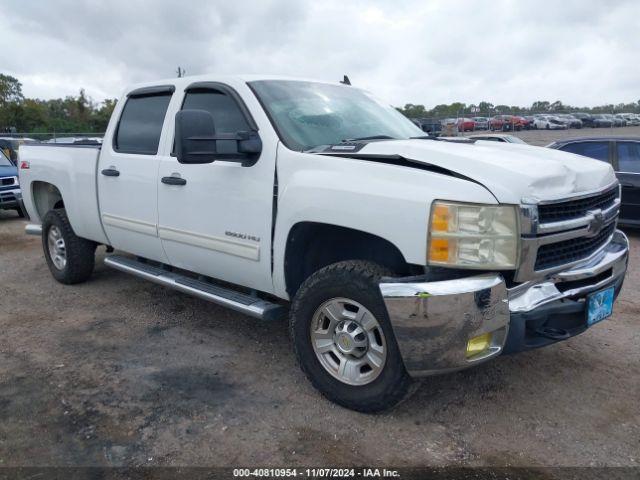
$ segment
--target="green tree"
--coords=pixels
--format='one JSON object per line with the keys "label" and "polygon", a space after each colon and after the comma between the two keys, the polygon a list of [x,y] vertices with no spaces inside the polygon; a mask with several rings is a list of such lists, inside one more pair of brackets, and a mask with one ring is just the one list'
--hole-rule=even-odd
{"label": "green tree", "polygon": [[426,117],[426,111],[424,106],[422,105],[407,104],[402,108],[397,109],[402,113],[409,118],[417,118]]}
{"label": "green tree", "polygon": [[22,85],[17,79],[9,75],[0,74],[0,126],[4,126],[5,128],[16,127],[19,122],[20,113],[21,109],[21,105],[24,99],[22,92]]}

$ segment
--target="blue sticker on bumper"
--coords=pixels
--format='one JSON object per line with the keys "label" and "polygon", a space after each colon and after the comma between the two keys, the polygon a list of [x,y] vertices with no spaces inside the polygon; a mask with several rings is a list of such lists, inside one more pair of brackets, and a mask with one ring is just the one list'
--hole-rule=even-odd
{"label": "blue sticker on bumper", "polygon": [[595,293],[587,297],[587,324],[590,326],[603,320],[612,315],[614,296],[614,287],[611,287]]}

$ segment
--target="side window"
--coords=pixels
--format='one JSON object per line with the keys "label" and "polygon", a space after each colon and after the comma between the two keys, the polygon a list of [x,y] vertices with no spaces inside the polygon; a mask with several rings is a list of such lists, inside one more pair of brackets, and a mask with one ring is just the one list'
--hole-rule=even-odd
{"label": "side window", "polygon": [[235,100],[223,92],[212,89],[195,89],[187,92],[184,99],[182,109],[192,109],[205,110],[213,115],[215,127],[217,133],[235,133],[239,131],[249,131],[251,129]]}
{"label": "side window", "polygon": [[640,173],[640,151],[639,144],[635,142],[617,142],[618,170],[621,172]]}
{"label": "side window", "polygon": [[157,154],[159,142],[165,117],[172,94],[168,93],[162,94],[138,96],[128,98],[121,115],[114,141],[114,150],[121,153],[142,154],[153,155]]}
{"label": "side window", "polygon": [[559,148],[563,151],[585,156],[602,161],[609,162],[609,142],[574,142]]}

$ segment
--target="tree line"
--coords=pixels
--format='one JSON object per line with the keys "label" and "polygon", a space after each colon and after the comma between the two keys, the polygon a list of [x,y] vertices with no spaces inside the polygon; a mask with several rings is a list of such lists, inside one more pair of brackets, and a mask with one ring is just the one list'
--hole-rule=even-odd
{"label": "tree line", "polygon": [[640,113],[640,100],[631,103],[608,104],[592,107],[577,107],[564,104],[559,100],[554,102],[542,101],[537,101],[528,107],[501,105],[495,105],[489,102],[483,101],[476,104],[468,104],[457,102],[438,105],[431,109],[426,109],[424,105],[414,104],[407,104],[403,107],[396,108],[408,118],[419,118],[432,117],[441,118],[483,116],[487,117],[500,114],[526,115],[580,112],[593,113]]}
{"label": "tree line", "polygon": [[116,99],[109,99],[96,103],[81,89],[77,96],[46,100],[24,97],[22,90],[22,84],[14,77],[0,73],[0,132],[5,133],[17,132],[24,133],[101,133],[105,131],[111,114],[116,103]]}
{"label": "tree line", "polygon": [[[111,114],[116,103],[116,99],[109,99],[96,103],[81,90],[77,96],[46,100],[25,97],[22,92],[22,84],[14,77],[0,73],[0,132],[43,133],[101,133],[105,131]],[[538,113],[565,113],[578,111],[592,113],[618,113],[627,112],[640,113],[640,100],[633,103],[608,104],[594,107],[576,107],[564,104],[560,101],[551,102],[538,100],[528,107],[497,105],[484,101],[474,104],[469,104],[458,102],[438,105],[431,109],[419,104],[407,104],[403,107],[398,107],[399,111],[409,118],[435,117],[439,118],[481,116],[492,116],[498,114],[513,114],[524,115]]]}

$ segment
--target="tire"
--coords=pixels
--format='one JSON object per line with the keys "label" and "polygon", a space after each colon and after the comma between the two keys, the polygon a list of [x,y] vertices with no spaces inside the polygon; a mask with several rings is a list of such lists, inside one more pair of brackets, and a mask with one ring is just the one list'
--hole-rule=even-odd
{"label": "tire", "polygon": [[[95,263],[95,257],[96,243],[76,236],[70,224],[64,208],[50,211],[44,216],[42,227],[42,240],[45,259],[53,277],[59,282],[65,284],[76,284],[86,281],[92,274]],[[54,239],[58,239],[54,243],[58,249],[49,243]],[[63,257],[64,263],[59,259]]]}
{"label": "tire", "polygon": [[[321,269],[309,277],[299,289],[293,300],[290,317],[290,331],[296,355],[301,368],[314,387],[330,400],[344,407],[366,413],[383,411],[397,404],[407,395],[412,380],[405,369],[378,285],[379,277],[391,274],[388,270],[372,262],[354,260],[336,263]],[[350,384],[338,378],[339,373],[333,373],[325,366],[327,362],[324,358],[354,358],[339,352],[333,324],[344,326],[344,319],[332,322],[328,316],[323,316],[323,307],[341,301],[356,303],[369,312],[377,323],[378,335],[372,337],[386,353],[383,366],[376,371],[365,372],[364,376],[370,376],[370,382],[359,384]],[[321,324],[327,323],[325,336],[334,338],[325,340],[330,344],[331,353],[320,354],[316,352],[312,335],[318,318]],[[369,340],[362,361],[366,362],[372,349]],[[358,376],[362,376],[363,365],[356,372]],[[382,342],[378,341],[382,333]]]}
{"label": "tire", "polygon": [[21,207],[17,207],[16,209],[17,215],[18,213],[19,218],[24,218],[26,217],[25,213],[22,209]]}

